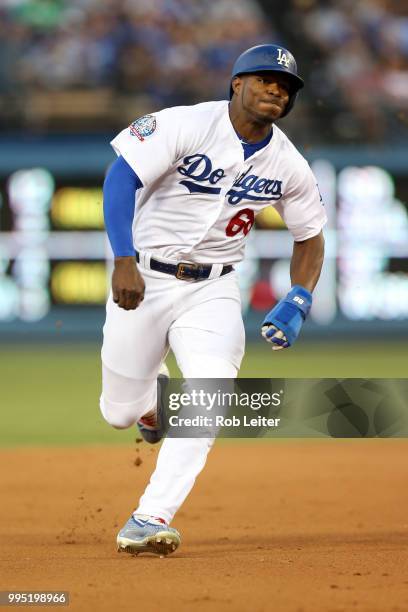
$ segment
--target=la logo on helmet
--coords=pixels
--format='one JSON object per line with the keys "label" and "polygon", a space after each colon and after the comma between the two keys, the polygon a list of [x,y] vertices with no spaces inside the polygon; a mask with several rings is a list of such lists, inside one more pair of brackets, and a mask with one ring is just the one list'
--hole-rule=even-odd
{"label": "la logo on helmet", "polygon": [[285,65],[288,69],[290,61],[290,60],[287,56],[285,52],[284,54],[282,48],[278,48],[278,56],[277,61],[280,65],[285,64]]}

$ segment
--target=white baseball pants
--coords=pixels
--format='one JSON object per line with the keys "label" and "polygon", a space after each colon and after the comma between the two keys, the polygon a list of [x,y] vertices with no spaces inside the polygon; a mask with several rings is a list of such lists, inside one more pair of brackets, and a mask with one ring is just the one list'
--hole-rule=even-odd
{"label": "white baseball pants", "polygon": [[[118,307],[109,296],[102,351],[103,388],[100,402],[101,412],[108,423],[117,428],[126,428],[133,425],[157,404],[156,382],[158,371],[171,346],[184,378],[236,378],[243,355],[245,340],[239,290],[235,271],[213,279],[195,282],[179,280],[172,276],[140,268],[146,284],[145,299],[136,310],[126,311]],[[156,468],[137,508],[138,513],[160,517],[169,522],[190,492],[197,476],[205,465],[207,455],[214,441],[210,438],[166,438],[161,446]]]}

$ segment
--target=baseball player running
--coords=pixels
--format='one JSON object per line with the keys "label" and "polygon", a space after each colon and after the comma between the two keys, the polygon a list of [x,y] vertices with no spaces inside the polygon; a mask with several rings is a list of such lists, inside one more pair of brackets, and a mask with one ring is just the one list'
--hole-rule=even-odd
{"label": "baseball player running", "polygon": [[[262,326],[262,334],[275,351],[293,346],[312,305],[312,292],[320,276],[324,246],[322,230],[326,217],[314,175],[303,157],[274,122],[291,112],[302,84],[293,55],[283,47],[267,43],[245,51],[237,60],[232,71],[229,101],[211,101],[192,106],[167,108],[134,121],[111,142],[118,157],[109,170],[104,185],[104,209],[106,228],[115,257],[111,294],[108,300],[102,352],[103,386],[100,405],[105,420],[116,428],[128,428],[137,423],[145,440],[157,443],[163,436],[160,401],[157,396],[157,377],[166,375],[164,361],[170,346],[185,378],[236,378],[244,351],[244,332],[235,264],[243,259],[245,240],[259,212],[270,205],[276,207],[294,238],[290,272],[291,290],[266,316]],[[131,553],[150,552],[163,555],[173,552],[180,544],[180,533],[168,525],[191,490],[214,440],[209,438],[166,438],[161,446],[155,470],[137,508],[117,536],[118,550]]]}

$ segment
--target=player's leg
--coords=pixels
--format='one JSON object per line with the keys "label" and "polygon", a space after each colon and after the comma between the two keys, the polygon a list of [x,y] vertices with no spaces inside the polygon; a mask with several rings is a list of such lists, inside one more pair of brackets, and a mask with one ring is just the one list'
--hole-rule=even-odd
{"label": "player's leg", "polygon": [[[234,273],[229,277],[201,283],[184,296],[182,312],[170,329],[169,341],[185,378],[236,378],[244,351],[244,329],[242,319],[239,292]],[[169,522],[190,492],[198,475],[203,468],[209,451],[214,441],[212,437],[199,438],[166,438],[161,448],[156,468],[136,512],[143,514],[157,516]]]}
{"label": "player's leg", "polygon": [[100,406],[101,412],[105,420],[115,428],[122,429],[130,427],[136,423],[143,416],[154,411],[157,399],[157,385],[155,373],[160,362],[152,362],[152,372],[147,379],[137,379],[123,376],[107,367],[103,362],[102,365],[102,392],[100,400]]}
{"label": "player's leg", "polygon": [[157,385],[156,381],[159,369],[168,349],[167,334],[171,319],[167,287],[168,279],[156,273],[143,272],[146,285],[145,298],[141,305],[135,310],[127,311],[118,307],[110,296],[107,303],[106,320],[104,328],[104,338],[102,350],[102,393],[100,401],[101,411],[106,421],[116,428],[130,427],[155,407],[157,400]]}

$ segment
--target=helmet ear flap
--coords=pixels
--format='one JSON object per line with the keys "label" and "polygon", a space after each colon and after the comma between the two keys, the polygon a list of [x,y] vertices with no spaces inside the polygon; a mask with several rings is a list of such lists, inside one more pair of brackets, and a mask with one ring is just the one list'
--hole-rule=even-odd
{"label": "helmet ear flap", "polygon": [[289,114],[289,113],[292,109],[296,101],[298,95],[297,91],[296,93],[290,95],[288,102],[285,109],[280,118],[282,118]]}

